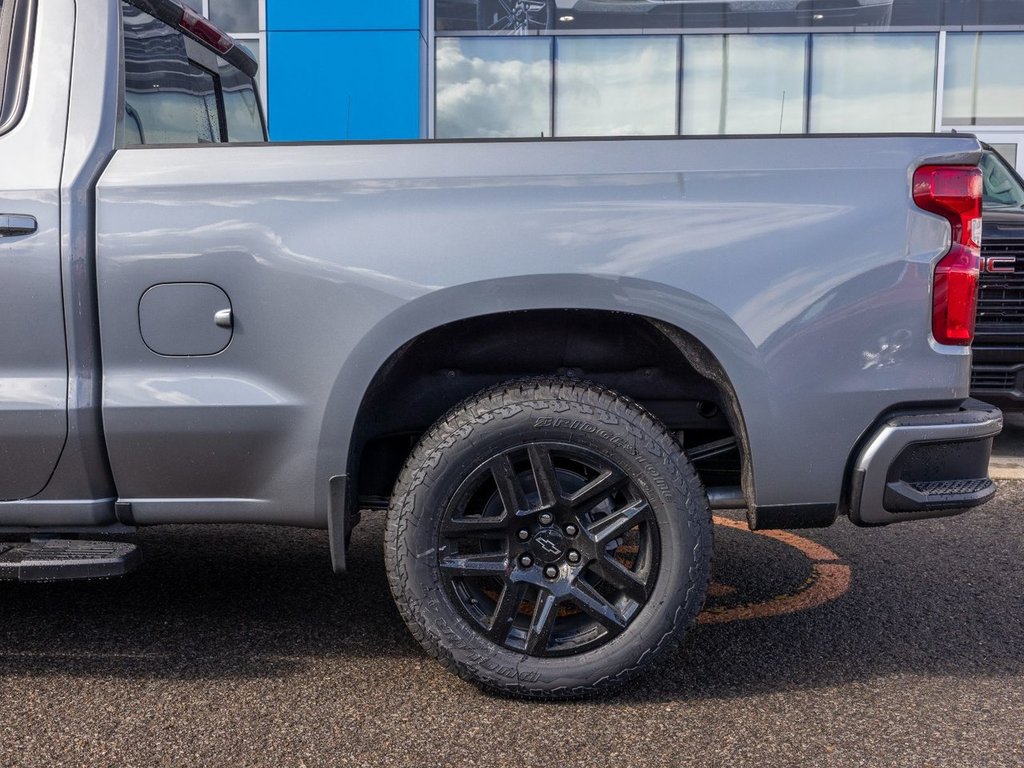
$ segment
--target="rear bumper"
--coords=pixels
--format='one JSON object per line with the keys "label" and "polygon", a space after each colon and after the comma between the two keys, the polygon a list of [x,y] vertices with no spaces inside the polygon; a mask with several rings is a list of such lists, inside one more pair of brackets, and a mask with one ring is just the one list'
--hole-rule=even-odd
{"label": "rear bumper", "polygon": [[883,422],[869,439],[855,461],[851,481],[850,517],[857,525],[870,526],[953,515],[986,502],[995,494],[996,486],[987,476],[993,438],[1002,430],[1002,415],[998,408],[975,400],[967,400],[958,411],[939,413],[914,413],[893,416]]}

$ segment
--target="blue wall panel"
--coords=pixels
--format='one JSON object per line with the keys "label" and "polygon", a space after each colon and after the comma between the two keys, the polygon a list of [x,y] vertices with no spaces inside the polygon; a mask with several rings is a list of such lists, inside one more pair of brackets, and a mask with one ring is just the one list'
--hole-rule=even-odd
{"label": "blue wall panel", "polygon": [[[273,141],[291,141],[415,139],[420,137],[420,36],[418,28],[414,31],[337,31],[301,32],[279,31],[272,27],[268,35],[268,90],[270,134]],[[339,3],[309,3],[317,7],[356,5],[347,0]],[[369,3],[368,7],[382,9],[392,3]],[[278,1],[269,3],[270,7],[282,4]]]}
{"label": "blue wall panel", "polygon": [[301,0],[267,0],[267,19],[268,29],[301,31],[314,30],[420,30],[420,0]]}

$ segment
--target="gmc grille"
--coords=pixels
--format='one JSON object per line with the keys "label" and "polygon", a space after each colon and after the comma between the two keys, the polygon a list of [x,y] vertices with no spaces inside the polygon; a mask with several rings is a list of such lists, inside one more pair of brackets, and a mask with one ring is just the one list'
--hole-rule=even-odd
{"label": "gmc grille", "polygon": [[[988,333],[1004,335],[1008,333],[1020,333],[1020,342],[1024,345],[1024,240],[992,240],[983,242],[982,254],[985,260],[993,257],[1014,258],[1016,272],[1003,274],[983,272],[980,281],[977,320],[977,330],[982,336]],[[1019,326],[1015,330],[1008,326]]]}

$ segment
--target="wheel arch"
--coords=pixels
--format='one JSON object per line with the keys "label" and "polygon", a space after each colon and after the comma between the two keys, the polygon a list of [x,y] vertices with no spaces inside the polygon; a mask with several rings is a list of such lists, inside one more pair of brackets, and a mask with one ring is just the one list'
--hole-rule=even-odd
{"label": "wheel arch", "polygon": [[[446,334],[492,326],[488,340],[493,343],[505,329],[501,326],[511,318],[551,319],[555,314],[576,327],[593,320],[617,324],[650,340],[659,338],[673,357],[672,365],[685,366],[710,383],[721,395],[722,410],[740,447],[742,472],[741,485],[748,503],[755,499],[751,451],[742,406],[742,382],[754,380],[757,366],[754,344],[722,310],[691,294],[664,285],[636,279],[572,275],[540,275],[481,282],[439,290],[405,304],[379,322],[361,341],[345,360],[331,392],[323,418],[317,468],[317,506],[327,517],[335,570],[344,570],[345,536],[358,517],[362,453],[374,436],[371,427],[382,407],[395,392],[394,381],[419,344],[444,338]],[[552,373],[550,370],[495,371],[493,382],[480,381],[480,388],[498,380]],[[442,399],[430,424],[463,398],[453,393]]]}

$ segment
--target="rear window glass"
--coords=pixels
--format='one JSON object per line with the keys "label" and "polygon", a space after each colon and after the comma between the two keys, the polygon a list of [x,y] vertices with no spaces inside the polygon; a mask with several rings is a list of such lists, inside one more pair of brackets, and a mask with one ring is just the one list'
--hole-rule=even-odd
{"label": "rear window glass", "polygon": [[265,140],[261,108],[254,86],[254,81],[239,70],[218,58],[218,69],[221,83],[228,138],[229,142],[261,142]]}
{"label": "rear window glass", "polygon": [[1024,191],[1016,177],[1006,166],[994,152],[986,151],[981,162],[984,183],[983,192],[985,205],[992,207],[1011,207],[1018,208],[1024,206]]}
{"label": "rear window glass", "polygon": [[213,74],[197,66],[188,56],[184,35],[132,6],[124,4],[124,47],[126,82],[126,141],[130,144],[182,144],[221,142],[221,115],[218,108]]}
{"label": "rear window glass", "polygon": [[127,3],[123,3],[125,75],[125,144],[133,145],[200,144],[233,141],[261,142],[265,139],[261,111],[251,78],[191,40],[177,30]]}

